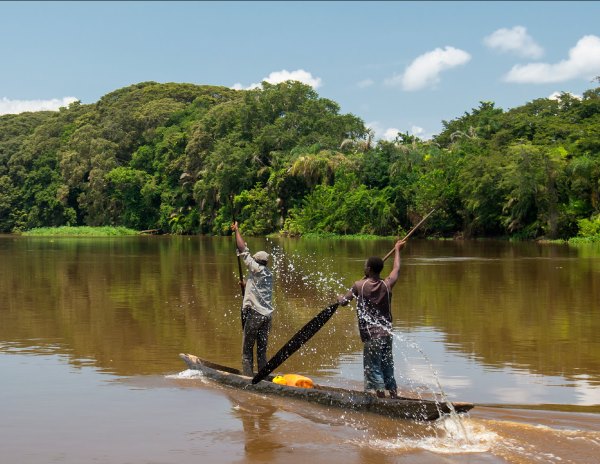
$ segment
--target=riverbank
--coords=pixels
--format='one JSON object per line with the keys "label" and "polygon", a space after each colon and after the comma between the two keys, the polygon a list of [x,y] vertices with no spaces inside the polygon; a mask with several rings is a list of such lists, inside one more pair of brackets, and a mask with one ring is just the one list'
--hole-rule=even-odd
{"label": "riverbank", "polygon": [[82,236],[91,237],[124,236],[139,235],[141,232],[124,227],[120,227],[104,226],[100,227],[82,226],[75,227],[73,226],[63,226],[61,227],[50,227],[36,228],[26,231],[20,233],[20,235],[27,236]]}
{"label": "riverbank", "polygon": [[[155,230],[149,231],[139,231],[119,226],[102,226],[98,227],[86,226],[63,226],[59,227],[48,227],[36,228],[18,233],[19,235],[28,236],[60,236],[67,237],[74,236],[96,237],[119,236],[127,236],[159,233]],[[294,237],[295,238],[335,240],[358,240],[362,241],[377,240],[389,240],[394,241],[398,237],[390,236],[382,236],[366,234],[357,234],[341,235],[330,233],[309,233]],[[540,239],[531,241],[546,244],[567,244],[574,245],[600,243],[600,235],[583,237],[573,237],[568,239],[548,240]],[[528,240],[518,239],[507,237],[503,238],[493,237],[475,238],[469,240],[479,241],[491,239],[496,240],[505,240],[511,242],[530,241]],[[290,237],[280,233],[273,233],[266,236],[270,238]],[[454,238],[426,237],[426,239],[437,240],[458,240]],[[467,240],[467,239],[460,238],[459,240]]]}

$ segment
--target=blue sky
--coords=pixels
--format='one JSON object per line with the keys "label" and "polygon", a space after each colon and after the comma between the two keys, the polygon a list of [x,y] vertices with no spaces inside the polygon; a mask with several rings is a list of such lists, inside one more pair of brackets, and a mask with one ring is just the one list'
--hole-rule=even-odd
{"label": "blue sky", "polygon": [[113,90],[144,81],[192,83],[248,88],[265,80],[273,82],[292,77],[312,85],[320,96],[337,101],[343,113],[353,113],[374,129],[378,138],[392,138],[399,130],[427,138],[442,131],[442,120],[450,121],[479,106],[479,101],[491,101],[505,110],[563,91],[578,95],[600,84],[591,80],[600,74],[600,2],[563,2],[559,1],[507,2],[446,1],[422,2],[399,1],[375,2],[351,1],[183,2],[163,1],[107,2],[12,2],[0,1],[0,114],[56,108],[74,99],[90,104]]}

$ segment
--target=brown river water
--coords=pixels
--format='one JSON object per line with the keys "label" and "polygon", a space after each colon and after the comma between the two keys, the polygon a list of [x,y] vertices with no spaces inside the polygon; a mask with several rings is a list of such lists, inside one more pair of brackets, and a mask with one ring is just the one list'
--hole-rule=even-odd
{"label": "brown river water", "polygon": [[[393,419],[256,394],[221,386],[188,369],[177,355],[184,351],[221,364],[240,368],[241,336],[237,266],[232,238],[180,237],[67,238],[0,237],[0,464],[95,463],[108,464],[267,463],[600,463],[600,247],[478,241],[410,241],[402,255],[401,275],[393,296],[395,376],[404,395],[473,402],[477,406],[468,414],[427,423]],[[361,275],[366,256],[386,254],[394,244],[387,241],[248,239],[249,249],[270,251],[275,275],[275,307],[269,354],[274,354],[291,336]],[[310,376],[316,383],[362,389],[362,346],[357,331],[355,306],[340,308],[322,330],[276,371]]]}

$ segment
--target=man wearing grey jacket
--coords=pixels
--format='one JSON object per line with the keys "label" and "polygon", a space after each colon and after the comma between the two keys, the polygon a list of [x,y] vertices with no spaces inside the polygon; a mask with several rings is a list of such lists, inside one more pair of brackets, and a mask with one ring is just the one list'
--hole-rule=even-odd
{"label": "man wearing grey jacket", "polygon": [[231,229],[235,232],[237,251],[237,255],[242,258],[248,269],[247,281],[243,284],[245,288],[242,309],[243,331],[242,354],[242,374],[253,378],[253,357],[254,348],[256,344],[257,364],[259,372],[267,363],[267,350],[268,338],[271,326],[271,319],[274,308],[272,304],[273,282],[272,272],[267,266],[270,255],[264,251],[259,251],[252,256],[239,231],[238,223],[234,222]]}

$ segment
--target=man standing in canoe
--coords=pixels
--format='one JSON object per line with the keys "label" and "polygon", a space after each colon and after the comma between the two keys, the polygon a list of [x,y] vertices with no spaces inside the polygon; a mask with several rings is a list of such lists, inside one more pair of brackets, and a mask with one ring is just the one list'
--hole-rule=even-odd
{"label": "man standing in canoe", "polygon": [[392,324],[391,304],[392,288],[398,280],[400,265],[400,252],[405,245],[405,240],[397,240],[394,249],[394,260],[393,267],[387,278],[383,279],[380,276],[384,263],[380,257],[370,257],[366,260],[364,269],[365,277],[355,282],[346,295],[341,295],[337,298],[340,305],[345,306],[353,299],[357,298],[357,306],[358,326],[361,339],[364,344],[363,355],[364,378],[366,391],[374,390],[377,396],[383,398],[387,388],[391,398],[397,398],[397,386],[394,375]]}
{"label": "man standing in canoe", "polygon": [[242,375],[253,377],[253,358],[254,346],[256,346],[258,371],[267,364],[267,350],[268,338],[271,326],[271,317],[274,308],[272,304],[273,278],[271,270],[267,267],[269,254],[264,251],[259,251],[252,256],[239,231],[238,223],[234,222],[231,229],[235,232],[237,255],[241,257],[248,268],[248,278],[244,284],[245,288],[242,309],[243,331],[242,354]]}

